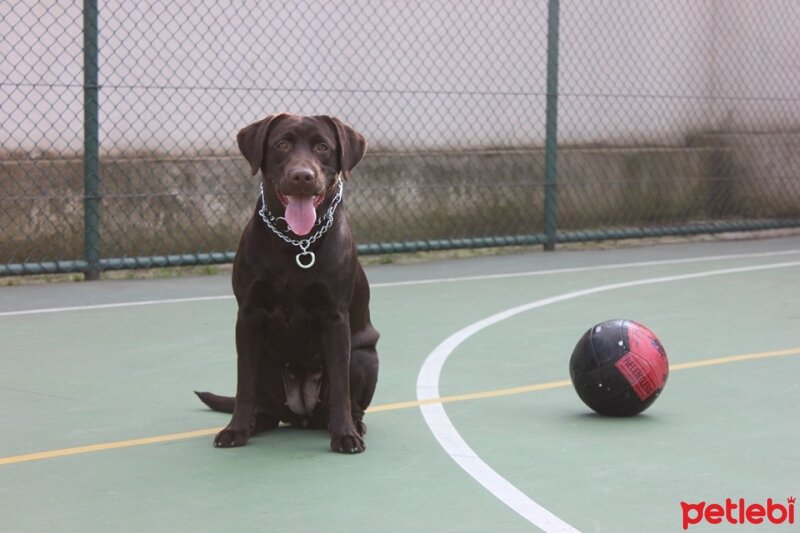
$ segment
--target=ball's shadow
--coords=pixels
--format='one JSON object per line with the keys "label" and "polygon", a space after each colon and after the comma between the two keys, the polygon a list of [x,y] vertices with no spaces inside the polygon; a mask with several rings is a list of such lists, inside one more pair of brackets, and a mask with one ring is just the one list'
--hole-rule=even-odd
{"label": "ball's shadow", "polygon": [[642,413],[631,416],[615,416],[601,415],[594,412],[584,412],[580,413],[573,413],[567,416],[569,420],[594,424],[613,424],[617,425],[624,424],[637,424],[642,425],[655,423],[659,421],[659,417],[646,413]]}

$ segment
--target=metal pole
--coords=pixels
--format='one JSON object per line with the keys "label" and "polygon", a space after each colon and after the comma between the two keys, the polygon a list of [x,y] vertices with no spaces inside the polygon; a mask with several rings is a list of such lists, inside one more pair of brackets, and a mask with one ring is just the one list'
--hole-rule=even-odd
{"label": "metal pole", "polygon": [[545,152],[545,229],[546,241],[543,248],[548,251],[555,251],[556,241],[557,211],[557,163],[558,153],[557,132],[558,82],[559,6],[559,0],[548,0],[547,65],[546,123]]}
{"label": "metal pole", "polygon": [[83,19],[84,69],[84,258],[87,264],[85,280],[94,280],[99,279],[101,269],[100,264],[100,241],[99,150],[98,47],[98,13],[97,0],[84,0]]}

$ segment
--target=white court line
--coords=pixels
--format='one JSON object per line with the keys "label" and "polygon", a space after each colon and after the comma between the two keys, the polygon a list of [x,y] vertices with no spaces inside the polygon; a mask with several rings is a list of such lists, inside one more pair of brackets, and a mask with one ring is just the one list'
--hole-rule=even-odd
{"label": "white court line", "polygon": [[[800,254],[800,250],[792,249],[779,251],[709,256],[641,262],[621,263],[583,267],[578,267],[500,274],[428,279],[370,284],[371,288],[381,288],[442,283],[501,279],[593,271],[679,264],[685,264],[710,261],[768,257]],[[222,295],[220,296],[208,296],[139,301],[47,308],[0,312],[0,317],[29,315],[77,311],[109,309],[142,306],[210,301],[233,299],[233,295]]]}
{"label": "white court line", "polygon": [[[441,446],[461,468],[499,499],[531,523],[546,532],[573,532],[578,531],[527,496],[490,467],[471,449],[458,432],[447,415],[442,403],[424,403],[419,406],[426,423]],[[476,333],[499,322],[524,312],[549,305],[589,295],[625,288],[721,275],[800,266],[800,261],[715,270],[702,272],[654,278],[611,284],[570,292],[511,308],[463,328],[445,340],[428,355],[419,372],[417,382],[417,401],[435,400],[440,398],[439,383],[442,369],[448,358],[459,345]]]}
{"label": "white court line", "polygon": [[657,266],[694,263],[699,262],[751,258],[758,258],[800,254],[800,250],[793,249],[780,251],[709,256],[641,262],[619,263],[581,267],[573,267],[556,269],[499,274],[418,280],[400,282],[378,283],[370,286],[375,288],[382,287],[394,287],[398,286],[432,284],[436,283],[469,281],[503,279],[569,273],[653,266]]}
{"label": "white court line", "polygon": [[144,306],[178,303],[183,303],[233,299],[233,295],[225,295],[221,296],[210,296],[168,299],[150,300],[101,304],[52,308],[45,308],[4,312],[0,312],[0,317],[5,316],[12,316],[79,311]]}

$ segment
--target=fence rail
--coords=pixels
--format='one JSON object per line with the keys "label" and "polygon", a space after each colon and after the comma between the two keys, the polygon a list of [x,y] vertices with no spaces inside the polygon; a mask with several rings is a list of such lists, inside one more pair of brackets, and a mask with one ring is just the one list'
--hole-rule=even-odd
{"label": "fence rail", "polygon": [[0,276],[81,271],[90,280],[109,270],[230,262],[242,228],[253,210],[258,189],[234,143],[239,128],[274,111],[337,115],[367,136],[371,147],[346,188],[346,205],[362,254],[512,245],[543,245],[547,250],[566,242],[800,227],[800,33],[800,3],[753,0],[591,1],[559,4],[558,0],[301,2],[296,7],[204,0],[129,2],[94,0],[71,2],[14,0],[0,7]]}

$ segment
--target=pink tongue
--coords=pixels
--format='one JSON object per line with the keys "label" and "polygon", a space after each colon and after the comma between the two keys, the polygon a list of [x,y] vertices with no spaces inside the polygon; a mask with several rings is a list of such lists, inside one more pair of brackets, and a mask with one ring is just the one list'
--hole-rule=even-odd
{"label": "pink tongue", "polygon": [[313,203],[314,198],[311,196],[288,196],[288,205],[285,211],[285,218],[292,232],[299,236],[307,235],[313,227],[316,221],[316,212]]}

